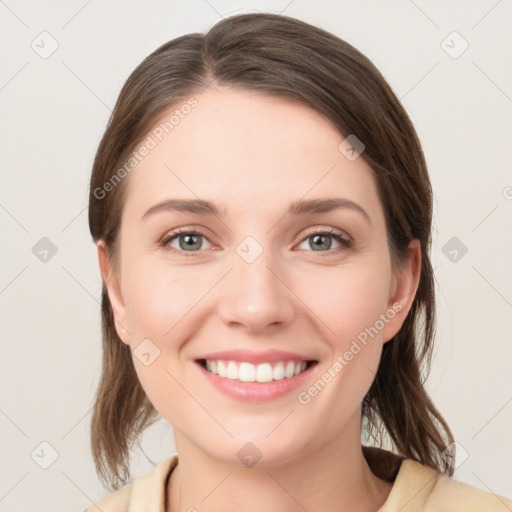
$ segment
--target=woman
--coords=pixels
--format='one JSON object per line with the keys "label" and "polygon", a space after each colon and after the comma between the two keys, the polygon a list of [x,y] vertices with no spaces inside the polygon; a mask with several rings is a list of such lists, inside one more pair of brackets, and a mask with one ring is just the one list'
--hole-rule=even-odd
{"label": "woman", "polygon": [[[103,279],[103,369],[92,420],[92,448],[99,476],[116,491],[88,509],[105,511],[348,510],[354,511],[503,510],[511,501],[453,480],[454,438],[423,387],[422,367],[429,367],[435,324],[434,282],[430,258],[432,194],[424,156],[414,128],[399,101],[374,65],[352,46],[325,31],[292,18],[270,14],[246,14],[222,20],[205,35],[191,34],[170,41],[145,58],[125,83],[96,155],[91,178],[89,220]],[[177,454],[129,485],[129,449],[140,433],[160,415],[174,427]],[[393,451],[361,445],[361,434],[388,438]]]}

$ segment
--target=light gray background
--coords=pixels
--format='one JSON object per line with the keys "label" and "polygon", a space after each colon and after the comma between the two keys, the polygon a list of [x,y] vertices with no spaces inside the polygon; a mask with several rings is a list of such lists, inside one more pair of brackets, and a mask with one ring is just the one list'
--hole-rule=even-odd
{"label": "light gray background", "polygon": [[[401,98],[418,131],[426,153],[436,197],[433,259],[438,285],[439,320],[435,361],[427,386],[460,445],[455,478],[508,497],[512,496],[512,269],[512,182],[510,145],[512,140],[511,1],[456,1],[251,1],[196,0],[184,2],[85,1],[49,2],[0,0],[1,73],[0,78],[1,165],[0,212],[2,244],[0,273],[1,354],[0,391],[0,511],[51,510],[55,512],[81,510],[106,493],[96,478],[89,449],[90,410],[100,371],[100,275],[87,224],[88,181],[94,153],[122,84],[139,61],[161,44],[184,33],[206,31],[223,16],[252,11],[280,12],[313,23],[346,39],[372,59]],[[155,463],[175,453],[171,428],[162,419],[142,439],[146,452]],[[59,251],[43,263],[31,250],[42,237],[48,237]],[[138,476],[154,467],[142,455],[134,454],[133,476]],[[39,54],[52,48],[45,30],[58,42],[58,49],[45,60]],[[465,256],[457,249],[446,245],[454,236],[468,248]],[[39,466],[52,462],[52,448],[39,443],[48,442],[59,455],[47,470]],[[458,58],[452,58],[464,45],[455,31],[470,45]]]}

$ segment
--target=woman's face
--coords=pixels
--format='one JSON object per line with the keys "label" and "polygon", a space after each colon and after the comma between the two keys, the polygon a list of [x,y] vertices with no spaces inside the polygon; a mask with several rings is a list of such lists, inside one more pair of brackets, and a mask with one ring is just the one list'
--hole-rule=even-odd
{"label": "woman's face", "polygon": [[[364,160],[341,145],[344,138],[328,121],[308,107],[251,91],[217,89],[196,95],[194,108],[174,107],[157,122],[145,141],[147,153],[130,173],[120,232],[120,275],[109,277],[103,244],[98,244],[101,269],[107,283],[120,338],[132,348],[135,367],[145,392],[160,414],[173,426],[177,436],[215,458],[231,463],[242,464],[247,456],[262,457],[260,464],[282,464],[340,438],[341,431],[359,436],[361,403],[377,371],[383,343],[394,336],[403,322],[414,295],[419,267],[417,250],[399,273],[392,272],[383,211],[371,170]],[[340,201],[336,209],[322,206],[325,200]],[[171,124],[165,125],[176,108],[182,113]],[[161,206],[171,200],[181,200],[174,208]],[[207,358],[209,369],[228,376],[215,375],[203,367]],[[169,239],[178,228],[184,233]],[[307,364],[306,371],[291,377]]]}

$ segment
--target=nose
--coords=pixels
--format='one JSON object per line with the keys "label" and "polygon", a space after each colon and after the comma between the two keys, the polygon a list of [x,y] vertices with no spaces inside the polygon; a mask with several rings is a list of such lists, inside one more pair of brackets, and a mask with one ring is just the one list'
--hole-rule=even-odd
{"label": "nose", "polygon": [[287,283],[285,272],[279,264],[276,258],[271,258],[271,250],[264,250],[255,261],[246,260],[237,254],[235,255],[233,268],[223,280],[218,311],[221,319],[226,325],[243,327],[248,331],[254,333],[260,333],[290,324],[293,320],[295,313],[293,302],[295,295]]}

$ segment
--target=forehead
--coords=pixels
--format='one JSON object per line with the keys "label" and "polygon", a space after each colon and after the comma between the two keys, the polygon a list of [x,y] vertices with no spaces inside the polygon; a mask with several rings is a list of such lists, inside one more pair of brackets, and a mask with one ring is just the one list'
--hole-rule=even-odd
{"label": "forehead", "polygon": [[377,193],[372,170],[361,157],[351,162],[338,148],[344,137],[332,123],[307,105],[253,91],[220,88],[194,95],[194,108],[182,108],[188,100],[174,105],[157,120],[144,140],[152,140],[152,148],[131,173],[127,200],[138,211],[170,196],[178,197],[214,199],[217,203],[242,207],[275,203],[280,203],[283,207],[302,197],[341,196],[369,204],[375,201]]}

